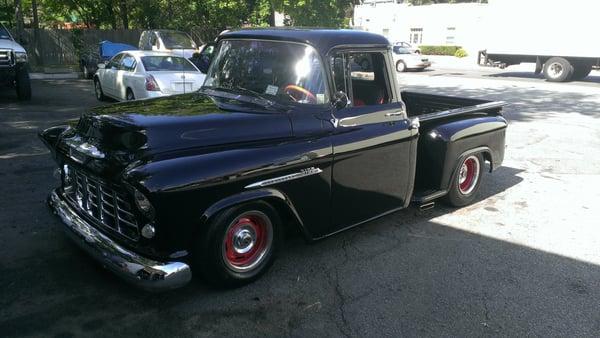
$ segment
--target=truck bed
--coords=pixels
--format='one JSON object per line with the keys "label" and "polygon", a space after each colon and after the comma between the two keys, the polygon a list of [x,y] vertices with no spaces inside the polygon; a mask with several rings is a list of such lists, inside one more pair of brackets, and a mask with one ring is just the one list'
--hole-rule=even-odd
{"label": "truck bed", "polygon": [[407,113],[409,117],[419,117],[420,122],[444,118],[446,118],[469,114],[498,114],[501,109],[506,103],[499,101],[491,101],[480,99],[458,97],[418,93],[417,92],[403,91],[401,97],[406,107]]}
{"label": "truck bed", "polygon": [[427,94],[405,91],[400,94],[406,108],[409,118],[419,118],[420,123],[415,178],[415,186],[413,192],[413,201],[419,203],[426,203],[434,199],[445,195],[449,187],[457,162],[465,152],[474,149],[481,149],[484,154],[485,160],[491,163],[490,171],[494,169],[503,161],[506,122],[501,114],[502,107],[507,103],[477,99]]}

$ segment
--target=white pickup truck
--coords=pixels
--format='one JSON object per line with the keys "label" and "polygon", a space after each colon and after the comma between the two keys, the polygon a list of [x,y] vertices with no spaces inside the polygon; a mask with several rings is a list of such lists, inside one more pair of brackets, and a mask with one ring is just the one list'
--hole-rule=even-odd
{"label": "white pickup truck", "polygon": [[139,43],[139,49],[142,50],[166,52],[172,53],[189,59],[196,53],[200,52],[199,47],[190,36],[190,35],[181,31],[157,29],[159,30],[146,30],[141,33]]}
{"label": "white pickup truck", "polygon": [[31,97],[31,88],[28,70],[27,54],[24,48],[18,43],[14,39],[8,30],[0,22],[0,87],[11,87],[16,89],[18,100],[29,100]]}

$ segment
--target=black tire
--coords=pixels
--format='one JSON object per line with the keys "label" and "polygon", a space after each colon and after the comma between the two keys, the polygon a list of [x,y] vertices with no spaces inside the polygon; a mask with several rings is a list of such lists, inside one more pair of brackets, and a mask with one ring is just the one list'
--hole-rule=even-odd
{"label": "black tire", "polygon": [[135,97],[133,91],[129,88],[127,88],[126,93],[126,99],[127,101],[131,101],[135,100]]}
{"label": "black tire", "polygon": [[399,72],[403,72],[407,71],[406,65],[403,61],[399,60],[396,64],[396,71]]}
{"label": "black tire", "polygon": [[543,74],[547,81],[554,82],[565,82],[570,81],[573,75],[574,69],[573,65],[567,60],[561,57],[553,57],[544,63]]}
{"label": "black tire", "polygon": [[574,64],[574,69],[572,77],[572,79],[577,80],[581,80],[588,76],[592,70],[592,64],[588,63],[576,63],[578,64]]}
{"label": "black tire", "polygon": [[100,101],[106,101],[106,97],[103,92],[100,82],[97,77],[94,80],[94,89],[96,98]]}
{"label": "black tire", "polygon": [[89,70],[88,71],[87,65],[83,64],[82,67],[82,71],[84,79],[91,79],[93,75]]}
{"label": "black tire", "polygon": [[16,79],[16,90],[18,99],[22,101],[27,101],[31,99],[32,95],[31,84],[29,74],[26,68],[22,68],[17,70]]}
{"label": "black tire", "polygon": [[[468,156],[461,160],[455,170],[448,194],[445,197],[444,202],[450,206],[459,207],[471,204],[477,196],[482,180],[485,163],[481,153],[477,153]],[[476,162],[477,168],[472,168],[472,172],[469,172],[470,168],[469,164],[472,161]],[[463,177],[463,165],[467,167],[465,175]],[[471,177],[472,181],[468,181],[469,175],[470,174],[474,175]]]}
{"label": "black tire", "polygon": [[[280,217],[275,209],[270,205],[261,201],[247,203],[232,207],[221,212],[210,221],[205,231],[201,233],[192,250],[194,268],[198,268],[207,281],[217,287],[238,287],[253,282],[265,273],[270,268],[283,241],[283,234]],[[234,261],[239,257],[230,258],[239,254],[242,260],[245,255],[251,255],[249,262],[245,265]],[[254,239],[249,239],[253,244],[248,252],[239,253],[235,250],[248,249],[247,238],[251,238],[255,235]],[[257,225],[260,219],[263,223],[262,232],[253,227],[252,224]],[[247,246],[241,249],[237,248],[235,243]],[[244,232],[249,229],[256,229],[254,231]],[[255,217],[255,221],[248,221]],[[256,246],[256,250],[253,254],[254,246]]]}

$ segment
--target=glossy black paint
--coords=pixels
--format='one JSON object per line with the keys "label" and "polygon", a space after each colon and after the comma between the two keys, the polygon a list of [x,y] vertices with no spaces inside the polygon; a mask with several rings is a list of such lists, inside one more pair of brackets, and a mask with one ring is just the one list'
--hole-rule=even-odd
{"label": "glossy black paint", "polygon": [[[251,200],[262,199],[274,205],[285,219],[297,224],[307,239],[314,240],[407,206],[414,191],[442,190],[447,186],[461,155],[475,148],[488,152],[494,168],[501,164],[504,152],[504,131],[507,123],[499,114],[500,109],[477,111],[445,117],[429,118],[419,130],[413,127],[410,114],[419,115],[415,109],[430,112],[471,105],[475,102],[430,97],[419,101],[409,94],[401,101],[395,86],[394,72],[389,71],[393,91],[390,104],[337,109],[332,105],[291,105],[276,110],[240,100],[196,93],[142,101],[121,103],[94,109],[82,115],[78,123],[46,130],[39,135],[52,151],[59,166],[67,164],[87,171],[112,184],[143,191],[156,209],[156,237],[135,242],[124,241],[110,233],[105,235],[122,242],[124,246],[155,259],[188,253],[210,218],[228,207]],[[350,31],[284,29],[280,30],[248,30],[222,34],[219,39],[236,38],[270,39],[308,43],[315,46],[324,60],[332,48],[372,48],[379,45],[388,50],[386,39],[370,33]],[[260,181],[297,173],[310,168],[319,168],[319,173],[262,187],[247,187]],[[105,154],[104,158],[74,156],[72,148],[83,143],[93,144]],[[388,54],[387,67],[393,68]],[[440,136],[428,137],[433,130]]]}

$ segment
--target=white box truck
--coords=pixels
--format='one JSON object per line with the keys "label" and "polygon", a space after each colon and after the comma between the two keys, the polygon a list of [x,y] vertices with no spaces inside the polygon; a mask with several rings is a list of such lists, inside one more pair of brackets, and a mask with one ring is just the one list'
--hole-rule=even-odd
{"label": "white box truck", "polygon": [[543,74],[548,81],[559,82],[582,79],[588,76],[593,68],[600,68],[600,43],[596,35],[600,30],[600,1],[582,0],[571,0],[567,1],[555,0],[490,0],[486,25],[485,50],[479,51],[478,64],[484,66],[490,66],[503,68],[522,63],[535,63],[535,72]]}

